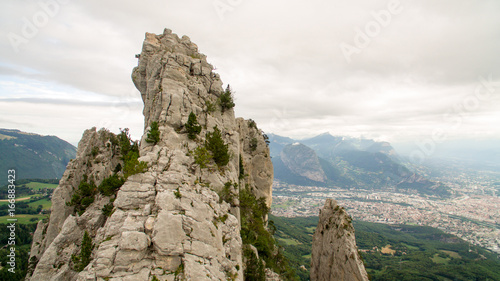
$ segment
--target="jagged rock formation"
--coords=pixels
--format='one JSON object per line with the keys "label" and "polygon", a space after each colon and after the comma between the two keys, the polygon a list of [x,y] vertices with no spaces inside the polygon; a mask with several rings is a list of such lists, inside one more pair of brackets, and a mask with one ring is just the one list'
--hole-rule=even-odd
{"label": "jagged rock formation", "polygon": [[[118,164],[122,164],[118,148],[112,146],[109,141],[111,133],[105,130],[97,132],[95,128],[85,131],[78,147],[76,158],[70,161],[64,174],[52,196],[52,203],[50,221],[46,223],[40,221],[34,234],[30,260],[32,264],[38,262],[36,273],[31,280],[51,280],[47,275],[56,280],[69,280],[72,275],[69,271],[68,263],[64,261],[69,259],[76,250],[76,242],[81,240],[85,229],[97,230],[104,222],[104,218],[101,213],[101,208],[109,202],[109,198],[99,197],[89,209],[80,217],[71,216],[74,208],[66,205],[71,199],[72,195],[85,175],[99,183],[106,177],[112,174],[113,170]],[[57,272],[53,266],[59,267]],[[98,153],[91,153],[93,149]]]}
{"label": "jagged rock formation", "polygon": [[[92,178],[97,186],[116,171],[116,166],[123,161],[120,149],[112,144],[113,135],[106,131],[87,130],[79,144],[77,157],[69,165],[59,186],[54,193],[52,213],[48,224],[39,223],[34,239],[31,259],[34,270],[28,280],[150,280],[155,277],[160,280],[243,280],[244,262],[243,258],[238,195],[241,188],[248,188],[257,198],[264,198],[267,205],[271,204],[272,165],[269,151],[262,133],[253,122],[235,118],[232,108],[220,108],[220,97],[224,92],[221,79],[187,36],[180,38],[167,29],[160,35],[147,33],[139,59],[139,66],[133,69],[132,78],[144,101],[145,132],[140,143],[140,161],[147,163],[147,169],[128,178],[114,196],[97,194],[93,203],[80,215],[73,213],[73,206],[66,205],[84,177]],[[212,160],[202,162],[202,150],[206,145],[206,134],[219,130],[231,157],[226,165],[219,166]],[[90,261],[81,272],[74,271],[74,256],[79,254],[84,232],[89,232],[93,245]],[[195,139],[189,139],[185,125],[191,112],[196,115],[201,131]],[[149,143],[148,135],[153,129],[155,122],[159,128],[159,139]],[[111,201],[114,212],[108,217],[104,216],[102,208]]]}
{"label": "jagged rock formation", "polygon": [[258,130],[254,121],[241,118],[236,118],[238,130],[240,137],[240,153],[244,167],[245,176],[244,180],[244,184],[248,184],[250,188],[256,196],[258,198],[265,198],[267,206],[270,207],[272,202],[272,184],[274,175],[269,148],[266,143],[265,139],[261,137],[263,133],[259,130]]}
{"label": "jagged rock formation", "polygon": [[325,281],[329,280],[342,281],[362,281],[369,280],[362,260],[357,250],[354,232],[350,217],[342,207],[338,206],[335,200],[331,199],[327,199],[324,206],[320,212],[318,225],[313,236],[311,264],[311,269],[310,273],[311,281]]}

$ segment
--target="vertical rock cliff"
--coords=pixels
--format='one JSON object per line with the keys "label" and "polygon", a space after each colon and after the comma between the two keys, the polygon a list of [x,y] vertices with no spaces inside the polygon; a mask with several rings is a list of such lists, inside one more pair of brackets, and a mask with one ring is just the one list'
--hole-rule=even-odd
{"label": "vertical rock cliff", "polygon": [[239,195],[243,189],[270,206],[273,172],[269,149],[263,134],[252,120],[235,119],[229,88],[224,90],[219,76],[186,35],[181,38],[166,29],[161,35],[147,33],[137,67],[133,69],[132,78],[144,101],[144,134],[138,145],[128,140],[126,131],[117,136],[105,130],[86,130],[79,144],[77,157],[69,165],[54,195],[51,216],[47,223],[40,222],[35,232],[30,261],[31,271],[26,280],[244,280],[244,265]]}
{"label": "vertical rock cliff", "polygon": [[311,269],[310,273],[311,281],[362,281],[369,280],[362,260],[357,250],[354,232],[350,217],[342,207],[338,206],[335,200],[331,199],[327,199],[324,206],[320,212],[318,225],[313,236],[311,264]]}

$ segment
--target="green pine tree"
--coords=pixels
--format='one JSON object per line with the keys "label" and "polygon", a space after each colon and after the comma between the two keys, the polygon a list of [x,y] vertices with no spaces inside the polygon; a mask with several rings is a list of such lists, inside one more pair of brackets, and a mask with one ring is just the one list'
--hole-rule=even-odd
{"label": "green pine tree", "polygon": [[221,95],[218,99],[219,105],[220,103],[222,114],[226,110],[233,108],[235,105],[232,92],[230,86],[228,85],[225,91]]}
{"label": "green pine tree", "polygon": [[228,149],[228,145],[224,143],[221,132],[216,125],[213,132],[207,133],[206,138],[206,147],[212,154],[214,160],[216,164],[220,167],[227,165],[230,159],[230,155]]}
{"label": "green pine tree", "polygon": [[82,241],[80,254],[78,255],[74,255],[73,254],[72,259],[74,266],[74,270],[79,272],[81,271],[90,263],[92,251],[94,246],[92,242],[92,239],[86,230],[85,232]]}
{"label": "green pine tree", "polygon": [[153,121],[150,126],[150,130],[147,135],[146,142],[151,143],[157,144],[159,142],[160,138],[160,134],[158,122],[154,121]]}
{"label": "green pine tree", "polygon": [[196,116],[192,111],[189,115],[187,123],[186,122],[185,127],[188,133],[188,138],[192,140],[196,139],[196,137],[201,131],[201,126],[198,122]]}

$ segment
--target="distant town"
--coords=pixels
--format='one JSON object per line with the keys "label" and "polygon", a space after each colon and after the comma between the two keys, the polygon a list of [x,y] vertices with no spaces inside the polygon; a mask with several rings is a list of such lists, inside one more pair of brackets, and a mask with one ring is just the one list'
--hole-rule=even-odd
{"label": "distant town", "polygon": [[273,182],[273,194],[272,215],[290,217],[305,216],[317,216],[326,198],[333,198],[348,211],[354,220],[391,224],[407,224],[431,226],[457,236],[473,244],[478,245],[500,254],[500,199],[497,195],[498,191],[498,185],[497,176],[490,176],[486,174],[477,174],[462,173],[440,177],[439,180],[451,187],[454,195],[450,198],[445,199],[411,193],[401,193],[400,191],[387,189],[383,191],[356,189],[349,190],[337,188],[292,185],[277,181]]}

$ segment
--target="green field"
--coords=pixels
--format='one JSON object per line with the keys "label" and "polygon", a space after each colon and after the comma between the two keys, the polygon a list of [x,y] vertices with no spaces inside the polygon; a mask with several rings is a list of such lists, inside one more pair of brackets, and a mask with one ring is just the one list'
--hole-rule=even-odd
{"label": "green field", "polygon": [[[20,224],[26,224],[37,223],[37,221],[46,218],[50,217],[49,216],[48,214],[38,214],[34,215],[24,214],[20,214],[18,215],[13,216],[15,217],[5,216],[1,216],[0,219],[0,224],[4,224],[8,223],[7,219],[13,219],[11,218],[17,219],[17,223]],[[36,218],[37,220],[35,221],[31,221],[32,218]]]}
{"label": "green field", "polygon": [[43,199],[29,203],[28,205],[34,208],[36,208],[39,206],[37,205],[42,205],[42,208],[46,210],[50,210],[51,206],[51,201],[49,199],[45,198],[43,198]]}
{"label": "green field", "polygon": [[431,258],[434,263],[441,264],[448,264],[451,260],[451,258],[449,257],[443,257],[439,254],[437,253]]}
{"label": "green field", "polygon": [[279,241],[287,245],[296,245],[300,244],[299,242],[294,239],[284,238],[279,238]]}
{"label": "green field", "polygon": [[314,234],[316,227],[314,227],[310,226],[312,227],[307,227],[305,228],[307,233]]}
{"label": "green field", "polygon": [[27,184],[26,185],[26,186],[34,190],[38,190],[46,188],[53,189],[54,189],[59,185],[57,184],[46,183],[36,182],[31,182]]}

